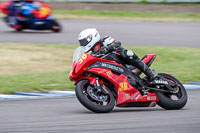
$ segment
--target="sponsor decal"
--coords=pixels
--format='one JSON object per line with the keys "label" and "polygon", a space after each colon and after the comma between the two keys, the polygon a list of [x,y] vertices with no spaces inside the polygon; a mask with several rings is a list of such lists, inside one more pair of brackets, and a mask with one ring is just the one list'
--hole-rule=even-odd
{"label": "sponsor decal", "polygon": [[139,92],[136,92],[131,99],[132,100],[136,97]]}
{"label": "sponsor decal", "polygon": [[98,33],[97,34],[96,32],[95,37],[97,37]]}
{"label": "sponsor decal", "polygon": [[90,35],[88,35],[86,39],[87,39],[88,43],[91,42],[92,38],[92,37],[91,33]]}
{"label": "sponsor decal", "polygon": [[99,71],[98,74],[100,74],[105,72],[108,71],[104,69],[104,70]]}
{"label": "sponsor decal", "polygon": [[79,61],[79,64],[82,64],[85,59],[87,58],[87,54],[84,54]]}
{"label": "sponsor decal", "polygon": [[120,82],[119,85],[119,91],[123,91],[127,90],[127,82]]}
{"label": "sponsor decal", "polygon": [[156,102],[151,102],[149,106],[149,107],[153,107],[156,106]]}
{"label": "sponsor decal", "polygon": [[126,100],[130,100],[130,94],[125,94]]}
{"label": "sponsor decal", "polygon": [[139,69],[135,69],[131,70],[133,73],[135,73],[139,71]]}
{"label": "sponsor decal", "polygon": [[121,68],[110,64],[102,63],[101,62],[101,66],[104,67],[109,68],[107,69],[112,69],[118,71],[123,72],[125,71]]}
{"label": "sponsor decal", "polygon": [[111,71],[107,71],[109,72],[106,72],[107,76],[112,79],[113,77],[113,75]]}
{"label": "sponsor decal", "polygon": [[147,96],[147,100],[156,100],[156,96]]}
{"label": "sponsor decal", "polygon": [[156,80],[153,82],[160,84],[168,84],[168,82],[163,80]]}
{"label": "sponsor decal", "polygon": [[135,98],[136,102],[140,97],[140,95],[139,95]]}

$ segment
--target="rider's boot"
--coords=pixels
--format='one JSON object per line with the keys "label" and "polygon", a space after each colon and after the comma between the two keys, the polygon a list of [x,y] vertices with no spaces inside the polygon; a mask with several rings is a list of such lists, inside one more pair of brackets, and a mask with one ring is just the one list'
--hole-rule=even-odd
{"label": "rider's boot", "polygon": [[154,71],[153,71],[144,63],[138,58],[134,63],[134,65],[138,68],[147,76],[149,81],[153,81],[157,76],[158,78],[158,74]]}

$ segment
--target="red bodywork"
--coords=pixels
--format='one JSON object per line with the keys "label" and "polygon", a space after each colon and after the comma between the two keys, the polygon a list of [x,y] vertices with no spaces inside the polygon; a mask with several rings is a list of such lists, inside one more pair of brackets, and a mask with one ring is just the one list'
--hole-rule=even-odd
{"label": "red bodywork", "polygon": [[3,14],[8,15],[8,13],[9,13],[7,9],[8,7],[12,2],[13,1],[10,1],[2,3],[0,5],[0,10]]}
{"label": "red bodywork", "polygon": [[[40,7],[40,10],[33,10],[32,13],[35,17],[35,18],[43,20],[47,19],[51,14],[52,12],[52,8],[48,5],[38,1],[36,1],[38,5],[39,3]],[[9,15],[8,6],[14,2],[11,1],[7,1],[9,2],[4,2],[0,4],[0,10],[3,14],[8,15]],[[20,17],[22,16],[18,16],[16,17]]]}
{"label": "red bodywork", "polygon": [[38,11],[34,10],[33,12],[32,10],[33,15],[37,18],[43,20],[47,19],[51,14],[52,12],[52,8],[48,5],[41,2],[38,2],[39,6],[40,4],[41,9]]}
{"label": "red bodywork", "polygon": [[[131,86],[128,81],[126,76],[122,74],[118,76],[118,75],[113,74],[111,70],[103,68],[93,68],[86,70],[89,66],[97,62],[109,63],[112,64],[117,65],[121,67],[125,67],[115,62],[98,58],[96,58],[86,53],[85,53],[79,61],[78,63],[74,62],[72,70],[69,76],[70,80],[75,82],[75,86],[80,80],[84,79],[88,79],[92,85],[96,83],[96,79],[91,77],[85,77],[86,72],[90,72],[101,76],[108,80],[115,86],[117,94],[116,101],[116,106],[123,107],[151,107],[155,106],[158,101],[159,101],[155,93],[147,93],[147,96],[142,96],[140,92],[136,89]],[[142,61],[145,63],[151,62],[152,63],[156,57],[155,53],[150,55],[146,55],[146,57]],[[100,84],[102,84],[101,81]]]}

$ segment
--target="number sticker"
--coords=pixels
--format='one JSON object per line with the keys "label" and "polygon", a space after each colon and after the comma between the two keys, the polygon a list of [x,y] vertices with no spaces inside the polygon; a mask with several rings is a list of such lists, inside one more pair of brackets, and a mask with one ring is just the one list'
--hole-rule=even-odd
{"label": "number sticker", "polygon": [[119,85],[119,91],[123,91],[127,90],[127,82],[120,82]]}
{"label": "number sticker", "polygon": [[79,62],[79,64],[82,64],[83,63],[83,59],[84,61],[87,57],[87,55],[85,53],[81,58]]}

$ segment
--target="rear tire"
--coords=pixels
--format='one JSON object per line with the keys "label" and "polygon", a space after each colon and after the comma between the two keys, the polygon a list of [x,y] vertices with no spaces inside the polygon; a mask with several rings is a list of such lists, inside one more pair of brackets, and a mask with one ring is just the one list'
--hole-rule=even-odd
{"label": "rear tire", "polygon": [[17,32],[22,32],[23,30],[23,28],[19,28],[21,29],[16,29]]}
{"label": "rear tire", "polygon": [[[169,110],[177,110],[182,108],[186,105],[187,101],[187,93],[183,85],[182,84],[182,83],[172,76],[168,74],[163,73],[159,73],[159,75],[163,76],[163,77],[176,83],[179,85],[179,91],[175,94],[163,92],[156,91],[155,93],[156,93],[159,100],[158,105],[163,108]],[[172,99],[173,97],[177,97],[176,100]]]}
{"label": "rear tire", "polygon": [[107,97],[108,95],[108,100],[105,102],[109,102],[105,105],[103,105],[103,103],[95,101],[96,100],[89,96],[89,94],[87,92],[87,88],[90,84],[90,81],[88,80],[82,80],[80,81],[79,81],[77,85],[75,90],[76,94],[77,97],[80,103],[88,109],[94,112],[99,113],[107,113],[113,110],[113,109],[115,105],[115,99],[113,95],[110,90],[106,87],[107,93],[108,91]]}

